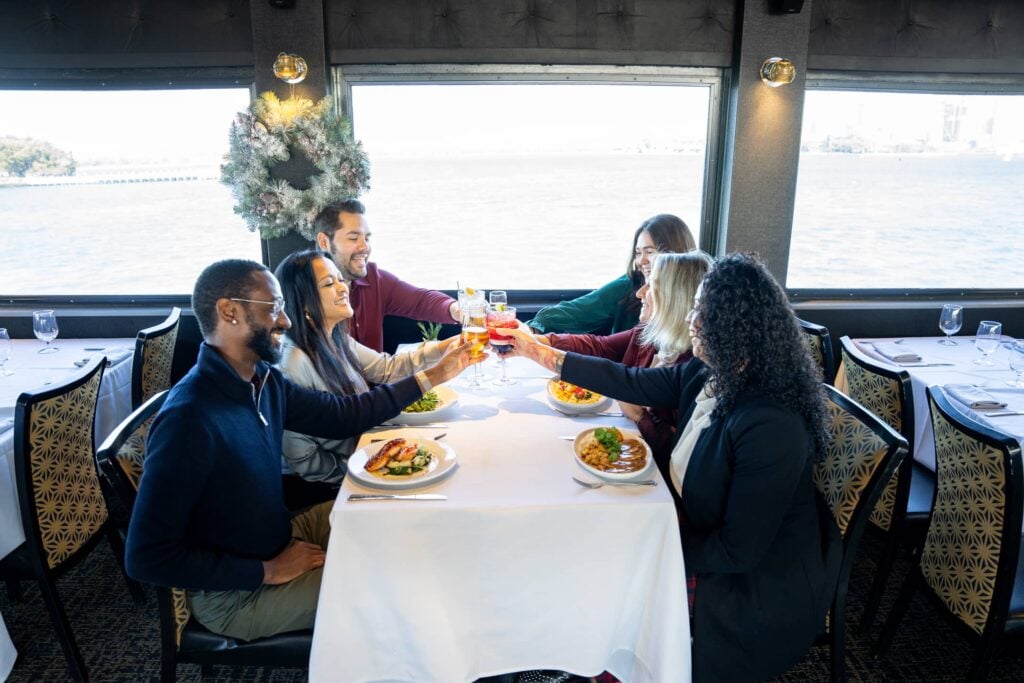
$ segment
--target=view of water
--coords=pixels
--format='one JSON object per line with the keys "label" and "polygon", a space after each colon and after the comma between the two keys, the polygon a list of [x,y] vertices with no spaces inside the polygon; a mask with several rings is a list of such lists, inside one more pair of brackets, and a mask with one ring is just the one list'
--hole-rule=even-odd
{"label": "view of water", "polygon": [[806,154],[801,155],[787,286],[794,288],[1024,288],[1024,156],[1009,160],[994,156],[970,155],[909,155]]}
{"label": "view of water", "polygon": [[[683,154],[581,155],[415,159],[388,157],[373,159],[373,190],[364,198],[373,235],[374,260],[405,279],[426,286],[453,290],[457,281],[485,288],[570,288],[598,286],[623,272],[633,230],[645,218],[660,211],[679,214],[695,231],[699,222],[703,157]],[[789,282],[790,287],[955,287],[1010,288],[1024,286],[1024,165],[1024,159],[970,156],[807,154],[801,157]],[[212,179],[194,181],[0,188],[0,295],[51,294],[152,294],[189,292],[198,272],[213,260],[229,257],[260,258],[259,240],[232,211],[230,191]]]}

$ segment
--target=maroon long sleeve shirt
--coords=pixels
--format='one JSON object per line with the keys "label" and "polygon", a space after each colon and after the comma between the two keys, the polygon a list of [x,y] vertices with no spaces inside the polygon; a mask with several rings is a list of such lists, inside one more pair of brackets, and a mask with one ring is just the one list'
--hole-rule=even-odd
{"label": "maroon long sleeve shirt", "polygon": [[414,287],[370,262],[367,266],[367,275],[349,283],[350,293],[350,302],[354,309],[354,315],[350,323],[349,333],[358,342],[377,351],[383,351],[383,319],[385,315],[404,317],[421,321],[453,323],[449,308],[454,300],[438,291]]}

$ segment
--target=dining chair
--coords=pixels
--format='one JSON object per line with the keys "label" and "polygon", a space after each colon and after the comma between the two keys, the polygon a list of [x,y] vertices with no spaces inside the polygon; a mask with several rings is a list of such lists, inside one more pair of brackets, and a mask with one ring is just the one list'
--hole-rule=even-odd
{"label": "dining chair", "polygon": [[924,583],[931,595],[977,646],[966,678],[973,681],[985,679],[993,652],[1004,635],[1024,635],[1024,571],[1020,559],[1022,521],[1024,501],[1024,477],[1020,444],[1016,439],[985,426],[956,409],[941,387],[928,388],[936,455],[936,491],[933,510],[922,549],[902,587],[876,647],[877,657],[884,656],[916,590]]}
{"label": "dining chair", "polygon": [[[935,489],[935,475],[911,457],[907,457],[888,482],[870,517],[871,526],[884,534],[883,548],[871,587],[867,596],[859,630],[863,633],[872,627],[901,539],[906,535],[910,536],[912,549],[917,551],[930,515]],[[901,434],[908,443],[909,453],[914,453],[915,407],[911,377],[908,371],[878,362],[861,352],[848,336],[840,338],[840,350],[848,395]]]}
{"label": "dining chair", "polygon": [[[308,666],[313,630],[295,631],[247,641],[211,632],[191,617],[186,591],[178,588],[156,586],[159,613],[161,648],[161,683],[175,682],[178,663],[200,664],[205,674],[208,667],[214,665],[237,665],[304,668]],[[166,400],[168,392],[162,391],[152,396],[123,421],[105,441],[98,453],[100,467],[124,507],[131,514],[144,468],[145,454],[145,439],[141,438]]]}
{"label": "dining chair", "polygon": [[141,595],[141,588],[124,574],[124,546],[111,525],[96,466],[93,439],[96,404],[105,363],[105,357],[95,357],[76,376],[64,383],[20,394],[15,407],[15,471],[25,542],[0,562],[0,577],[13,581],[35,580],[38,584],[74,680],[87,680],[88,672],[56,586],[56,580],[80,562],[105,534],[129,588]]}
{"label": "dining chair", "polygon": [[154,326],[142,330],[137,334],[132,370],[131,390],[132,394],[132,410],[136,409],[157,392],[169,389],[171,385],[171,371],[180,320],[180,308],[174,307],[164,321]]}
{"label": "dining chair", "polygon": [[828,413],[828,427],[831,438],[821,461],[815,466],[813,476],[815,485],[832,514],[842,538],[842,550],[839,574],[827,625],[831,656],[831,679],[835,682],[845,681],[846,599],[849,579],[859,543],[870,516],[887,482],[908,454],[907,441],[893,429],[851,398],[827,384],[825,388]]}
{"label": "dining chair", "polygon": [[801,319],[797,319],[808,343],[814,360],[822,371],[822,380],[828,384],[832,384],[835,370],[833,350],[828,328]]}

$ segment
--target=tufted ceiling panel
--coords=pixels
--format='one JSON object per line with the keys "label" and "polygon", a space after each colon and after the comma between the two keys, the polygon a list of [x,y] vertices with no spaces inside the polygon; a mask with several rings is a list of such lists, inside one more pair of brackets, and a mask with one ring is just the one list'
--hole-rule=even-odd
{"label": "tufted ceiling panel", "polygon": [[734,0],[497,0],[483,3],[473,0],[325,0],[327,44],[333,62],[473,61],[484,62],[519,61],[536,64],[556,55],[558,60],[583,63],[643,62],[660,65],[730,63],[735,19]]}
{"label": "tufted ceiling panel", "polygon": [[976,0],[956,2],[949,0],[814,0],[809,45],[809,64],[811,68],[911,71],[1007,72],[1020,71],[1024,65],[1024,3],[1020,0]]}
{"label": "tufted ceiling panel", "polygon": [[7,67],[137,66],[148,67],[199,66],[252,66],[252,33],[248,0],[19,0],[2,3],[0,26],[0,62]]}

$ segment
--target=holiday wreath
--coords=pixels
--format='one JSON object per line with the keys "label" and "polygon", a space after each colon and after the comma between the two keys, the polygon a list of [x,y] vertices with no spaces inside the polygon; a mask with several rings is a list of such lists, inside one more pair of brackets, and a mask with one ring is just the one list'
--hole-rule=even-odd
{"label": "holiday wreath", "polygon": [[[293,230],[308,239],[314,239],[313,219],[328,204],[357,196],[369,188],[369,163],[360,143],[352,139],[348,122],[333,111],[328,97],[315,104],[305,98],[279,100],[273,92],[266,92],[253,102],[248,111],[239,113],[230,128],[230,150],[221,169],[221,181],[231,187],[237,202],[233,210],[244,218],[250,230],[258,231],[263,238],[274,238]],[[320,172],[310,177],[309,189],[299,190],[285,180],[270,178],[270,168],[276,163],[288,160],[293,152],[299,152],[309,159]]]}

